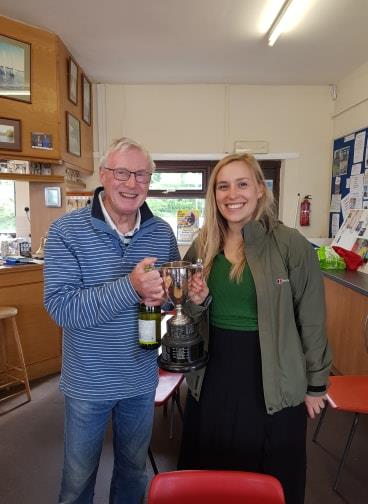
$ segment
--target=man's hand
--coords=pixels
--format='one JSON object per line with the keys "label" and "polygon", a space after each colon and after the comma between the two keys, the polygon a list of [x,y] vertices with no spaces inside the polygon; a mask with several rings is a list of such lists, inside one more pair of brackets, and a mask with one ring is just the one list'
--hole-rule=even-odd
{"label": "man's hand", "polygon": [[159,272],[155,269],[149,270],[149,267],[153,266],[158,259],[154,257],[147,257],[137,264],[133,271],[130,274],[130,279],[133,287],[142,299],[145,304],[152,306],[158,306],[162,304],[165,295],[163,287],[163,282]]}
{"label": "man's hand", "polygon": [[321,411],[321,410],[325,408],[325,403],[326,397],[324,396],[314,396],[306,395],[304,399],[305,404],[307,409],[308,415],[311,419],[314,419],[316,415],[318,415]]}

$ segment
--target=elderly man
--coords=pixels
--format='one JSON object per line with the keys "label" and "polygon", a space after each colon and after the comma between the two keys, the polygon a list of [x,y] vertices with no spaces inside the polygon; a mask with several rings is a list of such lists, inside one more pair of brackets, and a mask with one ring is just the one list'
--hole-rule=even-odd
{"label": "elderly man", "polygon": [[146,484],[145,463],[152,430],[155,391],[158,381],[155,351],[141,349],[138,343],[138,311],[141,300],[155,306],[163,304],[164,292],[161,277],[156,269],[147,271],[147,266],[180,259],[175,237],[169,225],[161,219],[154,216],[145,202],[152,172],[155,166],[148,152],[136,142],[123,138],[114,142],[100,164],[100,179],[102,186],[96,190],[91,206],[65,215],[51,225],[46,246],[45,267],[45,306],[58,325],[63,326],[63,360],[60,387],[65,396],[65,422],[64,463],[59,503],[92,503],[98,466],[107,424],[112,416],[114,455],[114,466],[110,490],[110,503],[138,504],[143,499]]}

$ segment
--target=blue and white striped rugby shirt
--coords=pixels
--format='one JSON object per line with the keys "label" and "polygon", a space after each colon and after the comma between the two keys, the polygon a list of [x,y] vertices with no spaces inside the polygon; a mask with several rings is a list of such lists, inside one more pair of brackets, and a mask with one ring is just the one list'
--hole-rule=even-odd
{"label": "blue and white striped rugby shirt", "polygon": [[180,259],[175,237],[169,225],[160,218],[154,216],[145,202],[141,208],[141,225],[127,246],[105,222],[97,194],[103,189],[97,188],[92,206],[66,214],[54,222],[49,230],[46,248],[44,273],[45,285],[44,299],[46,308],[52,317],[63,329],[63,350],[60,388],[68,396],[79,399],[92,400],[110,400],[126,398],[154,391],[157,385],[158,377],[155,351],[140,349],[138,342],[138,319],[139,297],[133,288],[128,275],[143,258],[151,256],[158,258],[157,265]]}

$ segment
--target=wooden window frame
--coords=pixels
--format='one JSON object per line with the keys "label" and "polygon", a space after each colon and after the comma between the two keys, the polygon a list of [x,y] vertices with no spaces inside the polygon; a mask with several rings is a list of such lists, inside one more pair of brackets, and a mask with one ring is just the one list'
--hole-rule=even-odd
{"label": "wooden window frame", "polygon": [[166,172],[185,173],[189,172],[200,173],[202,174],[202,189],[200,190],[193,189],[189,190],[178,190],[173,191],[161,190],[149,190],[148,197],[171,198],[205,198],[208,182],[212,167],[216,165],[216,161],[155,161],[156,167],[155,172]]}
{"label": "wooden window frame", "polygon": [[[174,172],[181,173],[190,171],[202,173],[202,179],[203,185],[202,190],[177,190],[173,191],[161,190],[149,190],[148,197],[165,198],[205,198],[207,190],[209,178],[213,169],[218,161],[216,160],[200,161],[196,160],[190,161],[168,160],[156,161],[156,172]],[[281,160],[276,159],[274,160],[259,160],[260,165],[264,173],[266,179],[273,179],[273,191],[277,208],[279,204],[280,186],[280,180]]]}

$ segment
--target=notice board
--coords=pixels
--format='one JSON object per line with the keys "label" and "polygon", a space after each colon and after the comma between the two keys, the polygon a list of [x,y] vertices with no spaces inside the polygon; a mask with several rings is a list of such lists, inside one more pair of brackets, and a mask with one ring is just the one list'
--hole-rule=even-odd
{"label": "notice board", "polygon": [[329,220],[329,237],[335,237],[341,225],[351,209],[368,209],[368,150],[367,146],[368,132],[368,128],[364,128],[343,137],[334,140],[333,149],[331,196]]}

